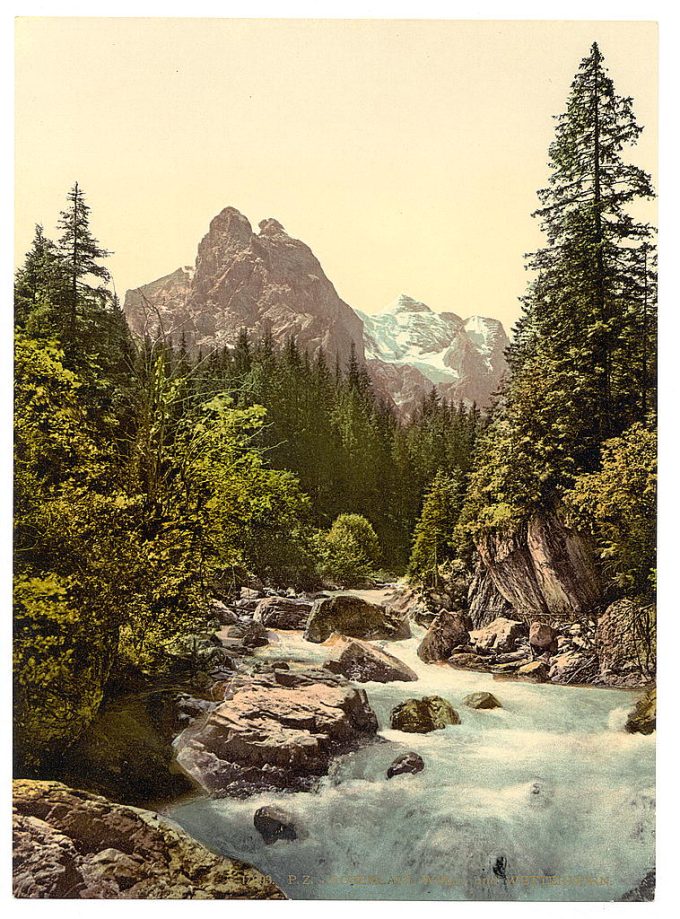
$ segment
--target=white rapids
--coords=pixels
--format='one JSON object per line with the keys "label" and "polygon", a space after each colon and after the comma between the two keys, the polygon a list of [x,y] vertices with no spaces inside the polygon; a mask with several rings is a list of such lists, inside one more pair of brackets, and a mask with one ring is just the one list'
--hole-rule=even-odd
{"label": "white rapids", "polygon": [[[418,682],[362,683],[380,723],[379,742],[338,759],[315,792],[261,794],[245,799],[184,798],[166,807],[164,813],[214,851],[249,862],[270,876],[291,899],[614,900],[639,883],[654,864],[655,737],[625,733],[622,725],[639,694],[612,689],[495,681],[491,675],[422,663],[415,652],[423,631],[416,627],[413,639],[399,642],[376,642],[418,672]],[[456,708],[463,723],[421,736],[389,729],[390,709],[408,697],[440,694]],[[252,823],[255,810],[265,804],[278,804],[295,816],[299,839],[266,845]],[[258,651],[258,655],[318,664],[326,659],[329,649],[305,641],[299,632],[277,632],[278,641]],[[423,756],[425,771],[386,780],[386,769],[396,756],[412,750]],[[467,693],[480,690],[492,691],[504,707],[493,710],[471,710],[462,704]]]}

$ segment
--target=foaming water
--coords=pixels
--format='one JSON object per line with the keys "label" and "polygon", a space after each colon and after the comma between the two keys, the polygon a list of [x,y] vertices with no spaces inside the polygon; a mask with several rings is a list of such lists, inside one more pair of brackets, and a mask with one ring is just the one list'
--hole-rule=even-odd
{"label": "foaming water", "polygon": [[[416,670],[418,683],[362,683],[379,720],[381,741],[338,759],[316,792],[259,794],[245,800],[196,798],[175,802],[165,813],[215,851],[250,862],[274,879],[290,898],[410,899],[613,900],[635,886],[654,864],[654,736],[625,733],[622,726],[637,694],[594,687],[574,687],[494,680],[491,675],[422,663],[415,652],[423,632],[417,628],[415,637],[403,642],[375,642]],[[437,694],[452,702],[463,723],[427,734],[407,734],[389,729],[389,711],[407,697]],[[295,816],[300,839],[266,845],[252,824],[255,810],[265,804],[279,804]],[[277,642],[259,651],[258,655],[316,664],[327,659],[329,648],[305,642],[300,633],[279,632]],[[385,771],[395,757],[411,750],[423,756],[425,771],[386,780]],[[504,708],[484,711],[467,709],[462,701],[469,692],[491,690]]]}

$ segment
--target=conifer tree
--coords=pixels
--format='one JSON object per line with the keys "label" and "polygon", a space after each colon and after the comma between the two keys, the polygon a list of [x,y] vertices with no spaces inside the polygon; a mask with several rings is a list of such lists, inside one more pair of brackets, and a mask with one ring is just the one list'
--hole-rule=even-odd
{"label": "conifer tree", "polygon": [[524,302],[524,316],[515,336],[518,343],[513,352],[515,372],[536,348],[576,380],[583,410],[585,442],[596,449],[601,441],[630,423],[627,367],[631,359],[628,345],[642,346],[639,317],[640,305],[633,293],[642,286],[641,253],[651,251],[652,227],[633,218],[629,207],[638,200],[653,198],[651,178],[644,170],[624,160],[623,149],[635,144],[642,130],[635,120],[631,98],[617,95],[598,46],[595,42],[573,81],[564,114],[558,116],[555,137],[549,149],[551,173],[548,186],[538,192],[541,206],[535,213],[547,238],[547,245],[529,257],[529,267],[538,273]]}
{"label": "conifer tree", "polygon": [[107,283],[110,279],[109,271],[98,262],[112,253],[100,247],[90,229],[89,222],[90,207],[86,204],[84,192],[76,182],[67,196],[68,206],[61,214],[58,226],[62,233],[58,245],[59,250],[64,266],[67,281],[64,291],[64,300],[68,316],[66,332],[72,343],[76,338],[79,301],[94,298],[98,300],[107,299],[108,293],[102,285],[93,285],[89,280],[94,279]]}
{"label": "conifer tree", "polygon": [[415,528],[413,547],[409,564],[409,575],[412,579],[438,586],[439,567],[446,559],[452,558],[454,554],[452,542],[454,530],[462,507],[463,491],[461,480],[458,474],[451,475],[439,470],[425,496],[421,513]]}

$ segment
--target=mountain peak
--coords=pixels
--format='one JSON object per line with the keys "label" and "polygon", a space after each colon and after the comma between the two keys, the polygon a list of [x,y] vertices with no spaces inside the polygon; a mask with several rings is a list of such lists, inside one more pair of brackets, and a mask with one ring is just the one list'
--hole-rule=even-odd
{"label": "mountain peak", "polygon": [[274,218],[267,218],[259,222],[260,236],[266,236],[287,235],[285,230],[281,223]]}
{"label": "mountain peak", "polygon": [[385,312],[397,313],[410,312],[432,312],[431,308],[424,303],[413,298],[403,293],[386,308]]}

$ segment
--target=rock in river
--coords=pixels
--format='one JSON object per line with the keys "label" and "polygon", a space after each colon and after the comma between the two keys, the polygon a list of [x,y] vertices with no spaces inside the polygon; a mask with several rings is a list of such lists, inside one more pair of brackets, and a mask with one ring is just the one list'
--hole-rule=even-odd
{"label": "rock in river", "polygon": [[239,677],[228,688],[224,702],[208,715],[185,730],[176,741],[177,762],[187,775],[213,796],[248,795],[262,790],[279,788],[310,789],[327,772],[333,756],[356,749],[363,743],[373,739],[377,731],[377,720],[364,691],[352,686],[342,677],[323,670],[287,671],[278,669]]}
{"label": "rock in river", "polygon": [[414,752],[410,752],[395,759],[388,768],[386,774],[388,779],[401,774],[415,774],[424,770],[424,762],[421,756]]}
{"label": "rock in river", "polygon": [[315,601],[310,615],[304,637],[310,641],[320,643],[328,639],[333,632],[367,640],[401,640],[409,638],[411,634],[408,622],[403,615],[392,610],[351,595],[340,595]]}
{"label": "rock in river", "polygon": [[149,811],[111,803],[107,799],[51,781],[16,780],[14,784],[13,843],[14,856],[13,893],[18,898],[205,899],[285,899],[280,890],[257,870],[241,862],[214,854],[158,815]]}
{"label": "rock in river", "polygon": [[324,669],[341,674],[354,682],[365,682],[374,681],[384,683],[394,681],[414,681],[418,679],[417,674],[399,659],[392,655],[363,641],[337,635],[332,637],[331,642],[336,654],[324,664]]}
{"label": "rock in river", "polygon": [[421,660],[427,663],[436,662],[447,660],[456,649],[468,644],[469,633],[462,615],[442,609],[435,618],[417,649],[417,653]]}
{"label": "rock in river", "polygon": [[654,732],[656,728],[656,686],[647,689],[636,705],[635,709],[629,714],[625,727],[629,733],[640,733],[648,735]]}
{"label": "rock in river", "polygon": [[313,604],[309,601],[280,597],[276,597],[268,597],[260,601],[254,612],[254,620],[261,623],[265,628],[285,630],[304,630]]}
{"label": "rock in river", "polygon": [[392,710],[390,718],[390,724],[393,729],[411,733],[426,733],[444,728],[448,725],[455,725],[460,723],[460,718],[449,702],[438,696],[409,699],[401,703]]}
{"label": "rock in river", "polygon": [[268,805],[258,808],[254,815],[254,826],[263,838],[266,844],[271,844],[279,840],[286,840],[291,841],[297,839],[297,834],[294,819],[286,810],[275,806]]}
{"label": "rock in river", "polygon": [[501,704],[493,694],[483,691],[470,693],[463,701],[466,706],[473,709],[487,709],[502,708]]}

